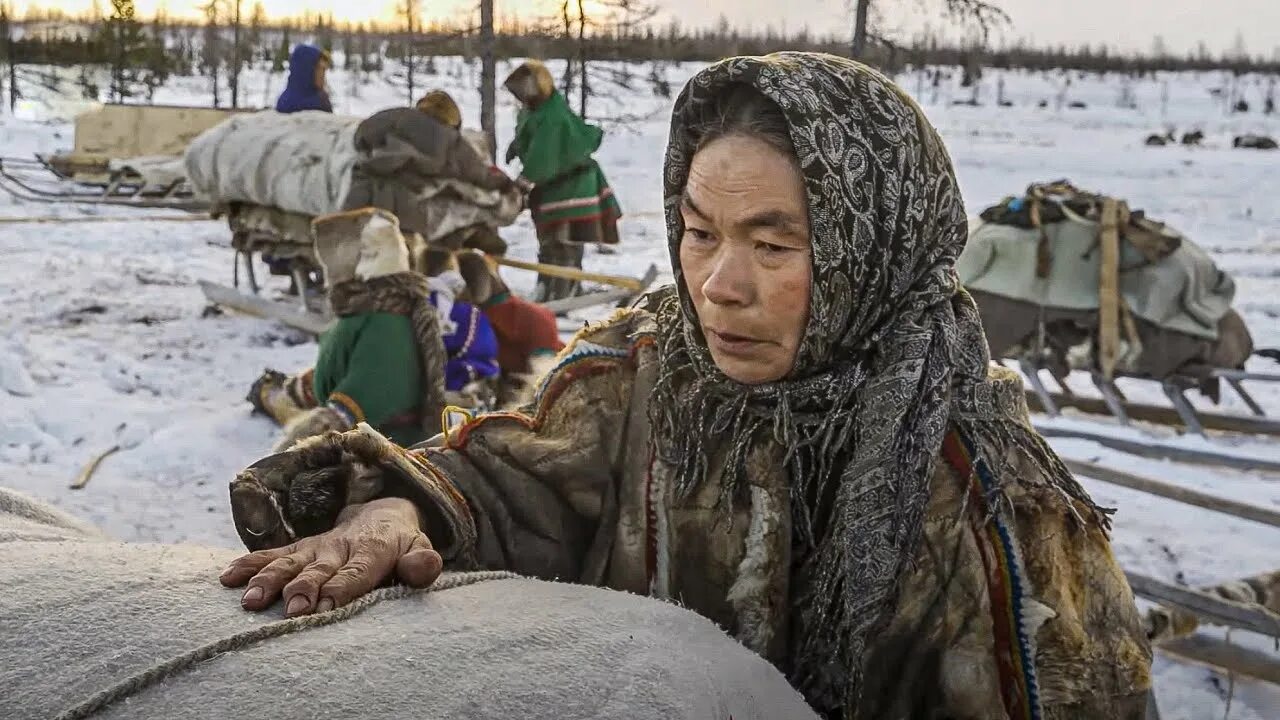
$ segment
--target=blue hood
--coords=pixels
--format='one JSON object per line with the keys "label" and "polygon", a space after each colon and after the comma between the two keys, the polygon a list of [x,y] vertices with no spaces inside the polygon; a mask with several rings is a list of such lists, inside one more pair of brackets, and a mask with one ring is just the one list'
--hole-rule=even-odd
{"label": "blue hood", "polygon": [[285,89],[277,101],[276,110],[283,113],[288,113],[312,110],[332,112],[332,108],[326,92],[322,89],[315,87],[315,69],[325,54],[319,47],[306,44],[298,44],[291,53],[289,63],[289,75]]}
{"label": "blue hood", "polygon": [[324,52],[319,48],[308,44],[299,44],[292,50],[289,61],[289,75],[287,83],[287,89],[297,91],[313,91],[317,89],[314,85],[314,72]]}

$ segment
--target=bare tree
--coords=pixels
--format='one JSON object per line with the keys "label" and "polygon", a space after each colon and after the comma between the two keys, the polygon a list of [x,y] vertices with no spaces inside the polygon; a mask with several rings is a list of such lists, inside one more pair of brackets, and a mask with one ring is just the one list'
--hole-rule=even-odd
{"label": "bare tree", "polygon": [[420,28],[420,0],[403,0],[398,12],[404,17],[405,27],[405,35],[402,50],[403,55],[402,59],[406,72],[406,79],[408,102],[411,106],[415,101],[416,46],[417,34]]}
{"label": "bare tree", "polygon": [[[572,42],[573,34],[573,19],[570,13],[570,8],[571,0],[563,0],[561,4],[561,15],[566,41]],[[573,67],[574,63],[574,57],[566,57],[564,73],[562,80],[562,85],[564,93],[568,94],[572,92],[574,86],[575,76]]]}
{"label": "bare tree", "polygon": [[[993,3],[982,0],[930,0],[936,4],[940,4],[939,10],[944,17],[955,22],[976,28],[980,32],[984,46],[991,29],[1010,22],[1009,16]],[[882,4],[887,0],[856,0],[855,11],[855,21],[851,51],[851,58],[862,60],[867,57],[866,43],[869,38],[884,43],[884,39],[869,32],[869,19],[872,6]]]}
{"label": "bare tree", "polygon": [[248,55],[253,59],[248,62],[250,67],[256,66],[259,59],[266,59],[267,56],[261,56],[263,41],[263,31],[266,27],[268,22],[264,6],[261,0],[256,0],[252,9],[249,23],[248,36],[246,44],[249,51]]}
{"label": "bare tree", "polygon": [[5,60],[8,68],[8,102],[10,113],[14,112],[19,94],[17,84],[17,62],[12,35],[7,2],[5,5],[0,5],[0,30],[3,34]]}
{"label": "bare tree", "polygon": [[579,115],[584,118],[587,116],[587,99],[590,93],[587,64],[587,51],[585,33],[587,18],[584,7],[584,0],[577,0],[578,23],[577,38],[577,62],[580,80],[579,91]]}
{"label": "bare tree", "polygon": [[496,160],[497,143],[496,134],[496,73],[494,15],[494,0],[480,0],[480,36],[482,68],[481,73],[481,126],[486,136],[491,161]]}
{"label": "bare tree", "polygon": [[[592,49],[587,40],[587,27],[597,28],[612,26],[615,30],[615,41],[625,33],[629,35],[633,28],[654,18],[658,13],[657,6],[643,0],[604,0],[597,5],[605,16],[599,20],[593,20],[586,11],[585,0],[562,0],[560,8],[560,18],[563,28],[565,43],[573,49],[567,57],[562,82],[562,87],[567,99],[576,88],[578,92],[578,114],[585,118],[588,113],[588,100],[594,93],[591,83],[592,75],[589,64]],[[615,73],[611,79],[614,84],[627,84],[628,69],[620,74]]]}
{"label": "bare tree", "polygon": [[202,7],[206,18],[204,45],[202,51],[202,65],[204,70],[209,73],[211,80],[213,108],[221,107],[220,90],[220,70],[222,59],[221,40],[219,23],[221,14],[219,0],[211,0],[208,4]]}
{"label": "bare tree", "polygon": [[242,56],[241,30],[242,26],[241,9],[241,0],[228,0],[232,5],[232,21],[233,35],[231,53],[231,63],[229,71],[229,84],[231,96],[231,108],[238,108],[239,98],[239,80],[241,72]]}

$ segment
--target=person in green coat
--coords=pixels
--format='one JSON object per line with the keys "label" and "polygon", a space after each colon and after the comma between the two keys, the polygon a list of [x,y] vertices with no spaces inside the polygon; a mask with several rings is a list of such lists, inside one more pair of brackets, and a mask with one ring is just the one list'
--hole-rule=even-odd
{"label": "person in green coat", "polygon": [[384,210],[369,208],[319,217],[313,223],[317,254],[330,290],[330,304],[338,321],[321,337],[315,367],[290,378],[269,369],[254,385],[247,400],[285,426],[276,451],[286,449],[301,439],[333,430],[346,431],[365,421],[399,443],[414,444],[439,431],[441,414],[447,402],[444,383],[446,355],[441,326],[426,277],[410,270],[409,251],[395,216]]}
{"label": "person in green coat", "polygon": [[[503,85],[523,104],[518,116],[515,136],[506,153],[506,162],[518,158],[522,165],[520,180],[531,189],[529,203],[539,242],[539,262],[581,268],[584,245],[588,243],[614,244],[618,242],[617,221],[621,216],[621,208],[599,165],[591,155],[599,148],[603,134],[601,128],[587,123],[571,110],[564,96],[555,89],[553,79],[543,63],[530,59],[512,72]],[[578,281],[539,275],[534,301],[541,302],[568,297],[577,293]]]}

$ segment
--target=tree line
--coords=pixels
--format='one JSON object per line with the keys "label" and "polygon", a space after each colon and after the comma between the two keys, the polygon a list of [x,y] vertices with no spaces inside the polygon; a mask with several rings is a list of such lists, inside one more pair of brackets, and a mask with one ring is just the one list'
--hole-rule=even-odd
{"label": "tree line", "polygon": [[[284,65],[289,42],[310,41],[338,54],[345,68],[375,69],[388,59],[452,56],[475,57],[479,51],[481,26],[420,19],[421,9],[411,0],[402,4],[401,23],[338,23],[325,14],[269,21],[260,2],[242,14],[238,0],[213,0],[203,6],[204,23],[159,14],[145,21],[134,16],[132,0],[110,0],[112,11],[99,17],[72,18],[54,11],[14,20],[2,11],[0,34],[15,36],[4,49],[4,62],[65,66],[118,63],[142,71],[187,75],[217,69],[233,73],[236,65]],[[587,16],[579,0],[561,3],[564,14],[554,18],[498,19],[493,31],[496,57],[678,62],[709,61],[729,56],[797,49],[851,55],[849,36],[843,33],[814,34],[805,29],[785,33],[777,30],[741,31],[723,17],[714,27],[689,28],[674,20],[658,26],[653,9],[627,0],[614,0],[612,15],[604,20]],[[1037,47],[1021,43],[996,47],[976,38],[961,43],[923,34],[899,42],[869,32],[858,53],[866,62],[891,70],[928,65],[962,65],[976,60],[984,66],[1034,70],[1065,69],[1099,72],[1205,71],[1278,72],[1280,62],[1230,51],[1214,55],[1203,46],[1183,55],[1169,52],[1157,38],[1152,52],[1124,53],[1105,46]]]}

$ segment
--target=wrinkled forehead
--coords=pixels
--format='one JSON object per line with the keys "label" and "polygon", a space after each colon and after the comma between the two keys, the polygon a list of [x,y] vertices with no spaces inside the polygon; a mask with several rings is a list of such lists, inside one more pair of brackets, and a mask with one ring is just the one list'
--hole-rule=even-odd
{"label": "wrinkled forehead", "polygon": [[735,58],[717,63],[699,73],[687,83],[673,112],[664,176],[664,189],[673,263],[678,263],[677,248],[683,230],[679,207],[686,194],[690,168],[704,128],[715,122],[722,100],[739,86],[749,86],[780,109],[803,177],[815,265],[834,263],[853,252],[855,243],[873,240],[865,227],[880,210],[916,204],[907,197],[919,189],[881,171],[886,167],[910,165],[923,154],[924,138],[915,106],[890,81],[861,64],[827,55],[784,53],[757,58]]}

